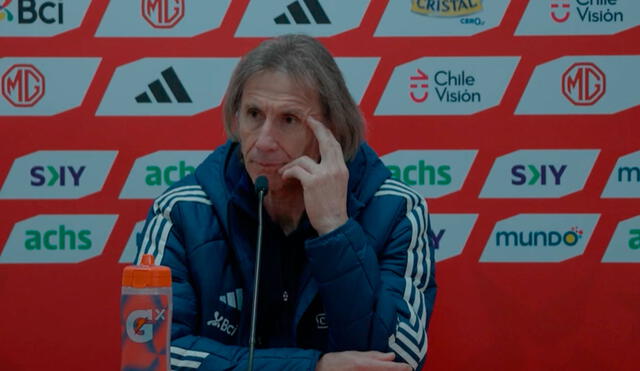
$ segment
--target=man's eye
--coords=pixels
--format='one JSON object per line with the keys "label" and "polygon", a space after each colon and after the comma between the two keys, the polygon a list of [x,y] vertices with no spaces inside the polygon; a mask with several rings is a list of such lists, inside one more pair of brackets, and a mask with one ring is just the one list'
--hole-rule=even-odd
{"label": "man's eye", "polygon": [[284,121],[288,124],[293,124],[297,122],[297,117],[289,115],[288,115],[284,117]]}

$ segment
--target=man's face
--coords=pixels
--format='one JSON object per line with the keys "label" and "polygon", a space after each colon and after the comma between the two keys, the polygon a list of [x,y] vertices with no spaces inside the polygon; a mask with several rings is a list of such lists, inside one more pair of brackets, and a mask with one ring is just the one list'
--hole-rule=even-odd
{"label": "man's face", "polygon": [[245,84],[235,124],[235,131],[240,143],[246,168],[253,182],[259,175],[264,175],[269,179],[269,192],[278,192],[296,184],[294,180],[283,181],[277,170],[289,162],[301,156],[305,155],[316,161],[320,160],[317,140],[305,121],[309,115],[322,121],[322,109],[316,92],[311,89],[302,87],[286,74],[281,72],[260,72],[251,77]]}

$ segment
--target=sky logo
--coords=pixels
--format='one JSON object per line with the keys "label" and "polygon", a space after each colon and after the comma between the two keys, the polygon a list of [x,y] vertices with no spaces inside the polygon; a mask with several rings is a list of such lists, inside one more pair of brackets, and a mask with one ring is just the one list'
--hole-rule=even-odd
{"label": "sky logo", "polygon": [[100,191],[115,159],[118,151],[37,151],[15,160],[0,192],[0,199],[78,199]]}
{"label": "sky logo", "polygon": [[479,198],[559,198],[582,190],[598,155],[600,150],[518,150],[496,159],[480,194]]}
{"label": "sky logo", "polygon": [[117,215],[39,215],[15,224],[0,256],[0,263],[78,263],[101,255],[107,240],[117,219]]}
{"label": "sky logo", "polygon": [[480,258],[480,262],[561,262],[577,256],[582,255],[599,218],[599,214],[521,214],[498,222],[495,226]]}
{"label": "sky logo", "polygon": [[520,59],[519,57],[424,57],[396,67],[385,89],[375,112],[376,115],[470,115],[498,105]]}
{"label": "sky logo", "polygon": [[619,158],[616,163],[601,196],[603,198],[640,198],[640,151],[636,151]]}
{"label": "sky logo", "polygon": [[606,251],[602,259],[602,262],[607,263],[640,263],[640,215],[621,221],[618,225],[610,241]]}
{"label": "sky logo", "polygon": [[230,5],[230,0],[201,1],[169,0],[111,0],[96,32],[95,37],[192,37],[215,29],[219,27]]}
{"label": "sky logo", "polygon": [[399,150],[382,156],[382,160],[390,171],[393,178],[409,185],[420,194],[427,198],[436,198],[460,191],[478,150]]}

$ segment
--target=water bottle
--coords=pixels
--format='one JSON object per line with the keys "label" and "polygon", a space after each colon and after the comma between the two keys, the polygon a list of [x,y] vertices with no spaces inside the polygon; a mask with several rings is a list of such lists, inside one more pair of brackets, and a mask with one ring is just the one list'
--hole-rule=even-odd
{"label": "water bottle", "polygon": [[145,370],[162,371],[170,371],[170,328],[172,315],[171,271],[168,267],[155,265],[153,255],[145,254],[139,265],[130,265],[124,268],[122,280],[121,303],[121,371]]}

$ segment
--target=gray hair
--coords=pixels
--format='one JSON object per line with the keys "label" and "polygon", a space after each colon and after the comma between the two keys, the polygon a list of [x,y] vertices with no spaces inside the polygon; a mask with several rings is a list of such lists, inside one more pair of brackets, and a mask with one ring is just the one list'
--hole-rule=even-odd
{"label": "gray hair", "polygon": [[265,71],[281,72],[285,73],[303,86],[315,90],[318,94],[324,117],[325,123],[333,133],[340,144],[346,161],[354,156],[364,136],[365,125],[363,117],[348,90],[342,74],[330,53],[320,42],[306,35],[288,34],[264,41],[244,56],[235,68],[226,91],[223,105],[224,125],[228,137],[234,141],[238,140],[233,130],[233,123],[240,108],[240,104],[245,84],[254,74]]}

